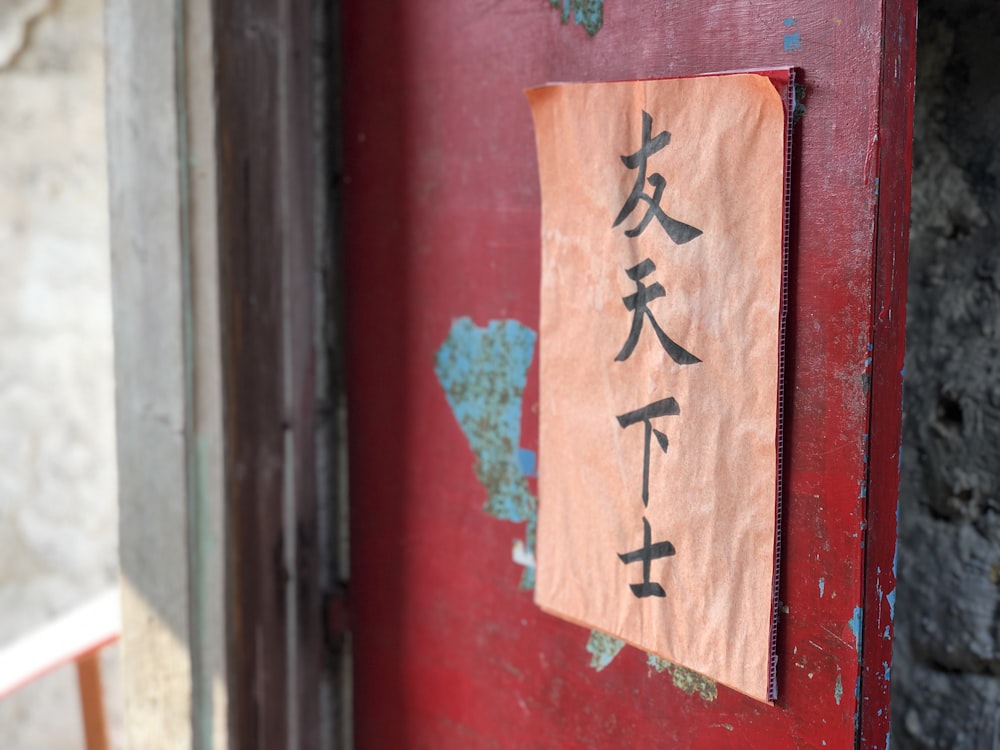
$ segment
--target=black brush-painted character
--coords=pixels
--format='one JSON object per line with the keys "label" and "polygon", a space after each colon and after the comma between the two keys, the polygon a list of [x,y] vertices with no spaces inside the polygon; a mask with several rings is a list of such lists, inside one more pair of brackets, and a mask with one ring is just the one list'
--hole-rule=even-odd
{"label": "black brush-painted character", "polygon": [[666,597],[666,592],[659,583],[651,582],[651,564],[652,560],[675,555],[676,551],[672,543],[668,541],[653,543],[650,525],[647,519],[643,517],[644,532],[643,546],[638,549],[625,553],[618,553],[619,557],[623,563],[628,564],[642,561],[643,577],[642,583],[629,585],[632,592],[637,598],[654,597]]}
{"label": "black brush-painted character", "polygon": [[[613,224],[613,228],[622,223],[637,207],[640,201],[646,202],[648,207],[641,221],[633,228],[625,231],[626,236],[635,237],[642,233],[653,217],[657,219],[671,240],[679,245],[689,242],[702,234],[701,230],[668,216],[659,205],[666,185],[666,180],[657,172],[646,177],[648,158],[669,144],[671,136],[668,131],[664,131],[652,138],[652,116],[643,110],[642,121],[642,146],[637,152],[619,157],[627,168],[638,170],[633,188]],[[647,181],[653,188],[652,196],[646,194],[645,189]]]}
{"label": "black brush-painted character", "polygon": [[662,451],[666,453],[670,444],[666,434],[654,428],[651,423],[651,419],[667,416],[674,416],[680,413],[679,406],[673,397],[668,397],[622,415],[617,416],[618,424],[624,429],[641,422],[644,426],[644,450],[642,492],[643,507],[648,507],[649,491],[649,476],[651,441],[654,434]]}
{"label": "black brush-painted character", "polygon": [[657,268],[649,258],[626,270],[627,276],[636,283],[637,292],[622,299],[626,309],[633,313],[631,328],[626,342],[614,361],[623,361],[631,355],[637,343],[642,329],[644,316],[648,318],[663,348],[677,364],[686,365],[698,363],[702,361],[669,338],[658,324],[648,306],[649,302],[665,296],[666,292],[661,284],[657,282],[647,286],[641,281]]}

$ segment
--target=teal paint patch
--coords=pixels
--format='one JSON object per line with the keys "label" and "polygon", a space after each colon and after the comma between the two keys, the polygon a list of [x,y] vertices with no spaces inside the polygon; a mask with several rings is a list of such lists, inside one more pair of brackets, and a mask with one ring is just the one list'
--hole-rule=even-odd
{"label": "teal paint patch", "polygon": [[533,451],[521,448],[518,453],[519,463],[523,472],[526,477],[537,477],[537,453]]}
{"label": "teal paint patch", "polygon": [[653,654],[647,654],[647,664],[653,668],[659,673],[667,670],[673,666],[672,663],[664,659]]}
{"label": "teal paint patch", "polygon": [[589,36],[594,37],[603,26],[603,0],[549,0],[550,6],[561,10],[561,22],[566,25],[571,19],[577,24],[583,26]]}
{"label": "teal paint patch", "polygon": [[615,658],[625,645],[625,642],[599,631],[592,630],[585,649],[591,654],[590,666],[598,672],[607,667]]}
{"label": "teal paint patch", "polygon": [[534,566],[526,566],[522,574],[522,578],[520,583],[520,587],[525,590],[533,590],[535,586],[535,578],[536,570]]}
{"label": "teal paint patch", "polygon": [[862,620],[862,607],[855,607],[853,615],[851,619],[848,623],[855,637],[856,651],[860,652]]}
{"label": "teal paint patch", "polygon": [[[801,37],[799,33],[791,30],[796,24],[796,19],[791,17],[786,17],[783,21],[783,25],[790,31],[784,35],[783,42],[784,52],[790,52],[801,50]],[[793,124],[795,119],[793,115]]]}
{"label": "teal paint patch", "polygon": [[[475,325],[469,317],[454,320],[448,336],[436,354],[435,372],[454,415],[462,430],[476,459],[474,473],[487,491],[486,512],[499,519],[526,524],[525,549],[534,556],[538,501],[527,485],[520,447],[522,400],[528,370],[532,362],[537,334],[516,320],[493,320],[484,329]],[[521,587],[534,587],[534,567],[528,566],[522,576]]]}
{"label": "teal paint patch", "polygon": [[889,606],[890,612],[890,620],[894,621],[894,610],[896,598],[896,590],[895,588],[886,595],[886,599]]}
{"label": "teal paint patch", "polygon": [[821,577],[818,582],[820,597],[823,598],[825,591],[825,578]]}
{"label": "teal paint patch", "polygon": [[838,706],[841,704],[843,693],[842,677],[840,672],[838,672],[836,680],[834,694],[835,700]]}

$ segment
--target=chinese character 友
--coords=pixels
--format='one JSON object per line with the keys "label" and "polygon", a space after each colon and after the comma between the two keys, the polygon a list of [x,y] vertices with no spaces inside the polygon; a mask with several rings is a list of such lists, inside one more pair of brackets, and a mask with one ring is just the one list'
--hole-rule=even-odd
{"label": "chinese character \u53cb", "polygon": [[[653,218],[656,218],[672,241],[679,245],[689,242],[702,234],[701,230],[668,216],[661,207],[660,203],[666,184],[665,178],[657,172],[646,177],[648,158],[669,144],[671,136],[669,132],[664,131],[651,138],[652,116],[643,110],[642,144],[639,150],[634,153],[620,157],[626,168],[638,170],[633,188],[612,226],[617,227],[636,209],[640,201],[647,203],[648,207],[641,221],[633,228],[625,231],[626,236],[635,237],[642,233]],[[647,181],[653,188],[652,197],[644,191]]]}

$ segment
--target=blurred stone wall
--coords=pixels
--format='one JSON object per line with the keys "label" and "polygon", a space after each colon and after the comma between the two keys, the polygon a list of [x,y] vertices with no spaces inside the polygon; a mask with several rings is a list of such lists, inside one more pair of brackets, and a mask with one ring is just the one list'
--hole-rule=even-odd
{"label": "blurred stone wall", "polygon": [[920,12],[910,268],[895,653],[892,683],[895,748],[1000,749],[1000,230],[1000,15],[995,0],[920,0]]}
{"label": "blurred stone wall", "polygon": [[[103,0],[0,0],[0,643],[5,643],[117,582],[117,521],[104,111]],[[71,750],[84,747],[74,669],[69,665],[0,702],[0,747],[15,750]],[[103,656],[110,714],[119,717],[115,649],[108,649]]]}

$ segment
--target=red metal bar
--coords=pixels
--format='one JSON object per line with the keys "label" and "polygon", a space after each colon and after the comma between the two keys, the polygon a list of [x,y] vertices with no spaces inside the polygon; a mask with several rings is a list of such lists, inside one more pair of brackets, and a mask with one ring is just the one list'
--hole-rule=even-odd
{"label": "red metal bar", "polygon": [[109,745],[105,714],[99,656],[99,651],[93,651],[78,658],[76,664],[81,706],[87,750],[108,750]]}

